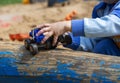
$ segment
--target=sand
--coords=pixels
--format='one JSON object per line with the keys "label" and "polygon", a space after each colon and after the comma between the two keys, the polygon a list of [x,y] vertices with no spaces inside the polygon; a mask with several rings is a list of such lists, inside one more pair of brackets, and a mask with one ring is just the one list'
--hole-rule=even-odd
{"label": "sand", "polygon": [[[53,7],[47,7],[47,3],[46,2],[31,4],[26,5],[24,4],[7,5],[7,6],[0,7],[0,38],[3,38],[2,42],[3,41],[11,41],[9,37],[9,34],[25,33],[29,33],[32,28],[33,30],[33,26],[36,25],[38,25],[44,23],[50,23],[65,20],[65,16],[69,13],[74,10],[77,11],[77,14],[74,19],[90,18],[91,16],[92,11],[94,6],[99,2],[95,1],[89,1],[73,0],[73,1],[71,0],[71,1],[70,5],[61,6],[60,4],[57,4]],[[15,42],[19,42],[17,41],[12,41]]]}

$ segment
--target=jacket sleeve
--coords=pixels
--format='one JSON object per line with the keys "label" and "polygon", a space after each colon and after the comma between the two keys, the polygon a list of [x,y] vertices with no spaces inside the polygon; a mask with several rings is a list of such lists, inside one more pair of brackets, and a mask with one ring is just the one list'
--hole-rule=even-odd
{"label": "jacket sleeve", "polygon": [[72,32],[74,36],[79,36],[94,37],[107,37],[111,36],[120,35],[120,3],[119,3],[110,14],[104,16],[100,18],[85,18],[81,21],[80,19],[78,24],[78,21],[76,20],[77,21],[76,23],[73,19],[72,24]]}
{"label": "jacket sleeve", "polygon": [[103,17],[94,19],[84,18],[84,33],[86,37],[107,37],[111,36],[120,35],[120,18],[117,16],[113,14],[108,14],[110,15],[107,15]]}

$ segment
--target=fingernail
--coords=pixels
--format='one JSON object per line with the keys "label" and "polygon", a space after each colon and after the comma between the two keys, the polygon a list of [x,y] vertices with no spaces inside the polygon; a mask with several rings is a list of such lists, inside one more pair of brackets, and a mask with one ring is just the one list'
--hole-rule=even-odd
{"label": "fingernail", "polygon": [[38,34],[35,35],[38,36]]}

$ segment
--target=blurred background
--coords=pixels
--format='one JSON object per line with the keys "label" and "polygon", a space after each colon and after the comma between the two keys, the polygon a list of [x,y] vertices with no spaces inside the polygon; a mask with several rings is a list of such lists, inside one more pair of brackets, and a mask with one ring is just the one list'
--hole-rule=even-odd
{"label": "blurred background", "polygon": [[11,35],[16,34],[22,34],[22,35],[24,38],[23,34],[28,34],[31,29],[35,28],[35,26],[44,23],[49,23],[66,20],[79,19],[86,18],[90,18],[91,16],[92,11],[94,6],[100,1],[98,0],[0,0],[0,40],[3,41],[9,41],[20,42],[17,40],[12,40]]}

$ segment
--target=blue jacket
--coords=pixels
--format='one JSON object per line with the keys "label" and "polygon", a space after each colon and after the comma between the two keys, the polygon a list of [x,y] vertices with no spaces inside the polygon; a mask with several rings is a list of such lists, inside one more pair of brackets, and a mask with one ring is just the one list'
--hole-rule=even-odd
{"label": "blue jacket", "polygon": [[[97,5],[94,7],[92,15],[92,18],[86,18],[79,20],[72,20],[72,35],[71,35],[73,39],[73,44],[75,45],[71,45],[67,47],[71,47],[71,48],[76,50],[77,49],[82,47],[83,50],[87,51],[92,50],[95,44],[97,43],[95,39],[98,38],[109,37],[117,35],[120,35],[120,1],[119,1],[115,4],[107,4],[103,2],[101,2]],[[85,38],[86,37],[88,38]]]}

